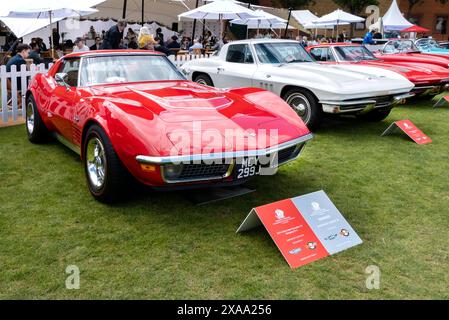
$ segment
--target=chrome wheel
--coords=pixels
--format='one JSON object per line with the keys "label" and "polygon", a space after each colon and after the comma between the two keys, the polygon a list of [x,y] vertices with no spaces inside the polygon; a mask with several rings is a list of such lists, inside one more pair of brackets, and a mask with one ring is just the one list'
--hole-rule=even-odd
{"label": "chrome wheel", "polygon": [[26,123],[27,129],[29,134],[32,134],[34,130],[34,123],[35,125],[34,116],[34,106],[32,102],[29,102],[26,107]]}
{"label": "chrome wheel", "polygon": [[105,181],[106,165],[106,159],[105,150],[103,145],[101,141],[96,137],[92,137],[88,142],[86,153],[86,161],[88,176],[90,182],[95,188],[100,189],[103,187]]}
{"label": "chrome wheel", "polygon": [[294,93],[287,97],[286,101],[292,108],[302,119],[306,124],[310,121],[311,113],[311,106],[309,101],[303,94],[299,93]]}
{"label": "chrome wheel", "polygon": [[196,79],[196,83],[203,85],[209,86],[208,85],[208,84],[204,79],[201,78],[197,80]]}

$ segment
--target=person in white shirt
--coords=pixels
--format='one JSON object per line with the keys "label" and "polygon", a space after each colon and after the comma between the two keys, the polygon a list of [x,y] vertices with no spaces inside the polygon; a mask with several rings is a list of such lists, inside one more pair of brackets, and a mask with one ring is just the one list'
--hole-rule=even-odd
{"label": "person in white shirt", "polygon": [[193,44],[189,49],[189,51],[193,51],[195,49],[203,49],[203,45],[196,39],[194,39]]}
{"label": "person in white shirt", "polygon": [[85,45],[84,40],[83,38],[78,37],[75,41],[75,46],[73,48],[73,52],[81,52],[88,51],[90,50],[88,46]]}

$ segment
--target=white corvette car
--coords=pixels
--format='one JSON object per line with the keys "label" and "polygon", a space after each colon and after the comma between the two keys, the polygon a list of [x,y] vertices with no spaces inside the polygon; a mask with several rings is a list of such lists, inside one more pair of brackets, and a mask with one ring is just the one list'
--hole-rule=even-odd
{"label": "white corvette car", "polygon": [[236,87],[258,87],[266,89],[279,95],[300,115],[306,124],[311,128],[318,126],[323,117],[323,113],[338,113],[353,114],[371,121],[380,121],[386,118],[394,105],[413,95],[410,92],[415,85],[398,73],[375,67],[356,65],[322,65],[316,62],[297,41],[261,39],[236,41],[226,45],[215,55],[210,58],[193,60],[184,64],[181,68],[182,72],[190,79],[202,84],[221,88]]}

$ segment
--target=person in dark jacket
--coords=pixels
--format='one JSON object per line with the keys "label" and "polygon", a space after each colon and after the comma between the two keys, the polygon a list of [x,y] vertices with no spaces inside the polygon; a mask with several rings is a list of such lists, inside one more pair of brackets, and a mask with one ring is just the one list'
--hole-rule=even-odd
{"label": "person in dark jacket", "polygon": [[162,30],[161,28],[157,28],[156,31],[156,37],[160,39],[160,44],[163,45],[165,44],[164,37],[164,33],[163,35]]}
{"label": "person in dark jacket", "polygon": [[173,35],[167,45],[167,48],[172,49],[180,49],[180,43],[178,41],[178,37],[175,35]]}
{"label": "person in dark jacket", "polygon": [[[21,69],[21,65],[26,65],[26,63],[25,59],[28,59],[31,48],[29,45],[25,44],[19,44],[17,47],[17,54],[9,60],[6,66],[6,68],[7,72],[11,72],[11,68],[13,65],[16,66],[16,71],[20,71]],[[21,80],[19,76],[17,79],[17,90],[20,91],[21,89]]]}
{"label": "person in dark jacket", "polygon": [[162,42],[160,38],[156,37],[155,36],[154,41],[157,43],[154,46],[154,50],[159,52],[163,53],[168,56],[174,54],[174,52],[170,51],[168,48],[161,44]]}
{"label": "person in dark jacket", "polygon": [[33,64],[38,65],[42,63],[44,63],[44,59],[41,56],[39,52],[39,47],[37,43],[36,42],[32,42],[30,45],[31,50],[28,56],[28,58],[33,60]]}
{"label": "person in dark jacket", "polygon": [[50,47],[55,48],[60,45],[60,36],[58,32],[57,28],[53,28],[52,33],[53,40],[53,44],[50,45],[52,46]]}
{"label": "person in dark jacket", "polygon": [[106,33],[103,42],[102,49],[118,49],[120,48],[120,44],[123,38],[124,29],[125,29],[127,24],[125,20],[119,20],[116,25],[111,27]]}
{"label": "person in dark jacket", "polygon": [[100,50],[102,46],[102,42],[101,37],[97,36],[96,38],[95,36],[95,44],[93,44],[90,48],[89,46],[90,51],[96,50]]}

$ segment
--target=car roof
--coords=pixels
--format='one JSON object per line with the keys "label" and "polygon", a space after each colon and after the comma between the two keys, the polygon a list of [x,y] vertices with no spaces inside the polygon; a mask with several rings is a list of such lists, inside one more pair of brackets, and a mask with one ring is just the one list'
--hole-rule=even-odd
{"label": "car roof", "polygon": [[130,55],[130,54],[134,55],[138,54],[139,55],[164,55],[163,53],[154,51],[144,50],[127,50],[121,49],[119,50],[97,50],[78,52],[71,53],[64,56],[64,58],[88,57],[103,56],[108,55],[106,56],[117,55]]}

